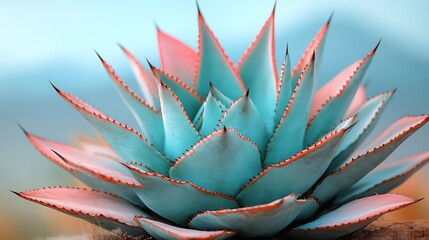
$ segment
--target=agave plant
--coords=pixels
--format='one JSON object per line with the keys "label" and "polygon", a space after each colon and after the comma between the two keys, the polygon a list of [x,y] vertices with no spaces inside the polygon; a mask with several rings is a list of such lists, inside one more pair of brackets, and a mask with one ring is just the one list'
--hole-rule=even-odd
{"label": "agave plant", "polygon": [[199,38],[198,52],[159,29],[157,29],[161,68],[150,65],[152,73],[146,70],[128,50],[121,47],[131,64],[142,91],[141,97],[134,93],[100,56],[102,64],[141,127],[141,133],[126,125],[114,120],[80,99],[55,87],[56,91],[88,120],[103,138],[107,145],[82,141],[75,147],[51,141],[26,132],[28,139],[44,155],[93,189],[54,187],[16,193],[21,197],[97,224],[108,230],[119,229],[129,234],[151,236],[158,239],[223,239],[235,236],[248,237],[269,237],[280,233],[292,238],[330,239],[345,235],[362,228],[382,215],[419,201],[405,196],[386,193],[400,184],[429,160],[429,151],[399,160],[382,163],[401,143],[429,120],[429,115],[409,116],[399,119],[373,140],[362,144],[395,91],[389,91],[367,99],[362,79],[376,52],[378,45],[360,60],[352,64],[316,92],[315,85],[318,64],[329,23],[324,24],[293,69],[291,67],[287,49],[280,73],[276,69],[274,53],[274,10],[236,66],[230,61],[200,13],[198,15]]}

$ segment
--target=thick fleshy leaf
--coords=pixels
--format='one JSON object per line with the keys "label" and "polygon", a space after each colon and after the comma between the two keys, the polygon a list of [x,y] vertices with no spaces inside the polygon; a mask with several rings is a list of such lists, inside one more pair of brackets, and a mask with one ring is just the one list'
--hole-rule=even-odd
{"label": "thick fleshy leaf", "polygon": [[284,61],[282,64],[281,72],[281,76],[279,82],[277,97],[276,108],[274,122],[274,126],[278,125],[287,106],[292,95],[292,91],[291,72],[290,60],[288,51],[288,47],[287,47]]}
{"label": "thick fleshy leaf", "polygon": [[233,100],[228,97],[225,95],[210,82],[210,91],[215,98],[219,101],[225,106],[228,106],[232,104]]}
{"label": "thick fleshy leaf", "polygon": [[340,167],[350,156],[356,149],[366,138],[374,127],[382,112],[384,108],[394,93],[396,91],[391,91],[384,93],[380,94],[370,99],[357,111],[355,119],[356,123],[352,130],[347,134],[337,152],[336,156],[329,167],[327,171],[328,173],[334,171]]}
{"label": "thick fleshy leaf", "polygon": [[86,135],[82,135],[77,137],[74,141],[76,143],[76,147],[80,149],[85,152],[100,156],[102,156],[110,158],[114,160],[121,161],[120,156],[115,152],[103,141],[101,137],[99,137],[96,140]]}
{"label": "thick fleshy leaf", "polygon": [[351,65],[339,74],[319,91],[315,96],[311,111],[315,115],[310,115],[305,136],[305,144],[307,145],[311,144],[332,129],[345,115],[361,83],[363,77],[366,72],[379,45],[379,42],[374,49],[361,60]]}
{"label": "thick fleshy leaf", "polygon": [[269,130],[273,129],[274,122],[273,122],[276,104],[276,95],[278,84],[278,80],[276,66],[274,44],[274,15],[275,9],[273,9],[272,13],[255,39],[247,49],[237,65],[237,68],[246,88],[252,92],[251,98],[261,116],[266,126]]}
{"label": "thick fleshy leaf", "polygon": [[196,240],[219,240],[229,238],[236,234],[234,232],[225,230],[215,231],[203,231],[178,227],[167,224],[162,222],[147,218],[143,217],[136,217],[135,220],[138,224],[148,232],[151,236],[161,240],[187,240],[191,239]]}
{"label": "thick fleshy leaf", "polygon": [[107,223],[101,227],[111,230],[119,228],[129,233],[140,234],[145,234],[144,230],[133,220],[136,215],[141,215],[147,217],[151,217],[139,208],[120,198],[113,195],[92,190],[74,188],[54,187],[52,188],[46,188],[17,193],[17,195],[25,199],[54,209],[78,217],[95,224]]}
{"label": "thick fleshy leaf", "polygon": [[276,127],[272,136],[267,146],[264,164],[265,167],[282,161],[299,152],[303,147],[304,135],[309,112],[310,105],[314,82],[314,58],[313,58],[302,73],[287,106],[283,111],[283,114],[279,123]]}
{"label": "thick fleshy leaf", "polygon": [[[293,69],[291,73],[292,79],[292,86],[294,87],[297,83],[299,79],[300,75],[307,65],[311,60],[313,54],[316,53],[316,60],[320,59],[321,55],[322,55],[324,42],[328,28],[329,28],[330,22],[332,18],[332,14],[326,24],[324,24],[316,35],[312,40],[297,63]],[[318,64],[316,63],[315,62],[315,66],[316,70],[318,68]]]}
{"label": "thick fleshy leaf", "polygon": [[[136,205],[144,207],[141,201],[136,194],[134,187],[142,187],[127,170],[124,171],[123,166],[114,160],[91,153],[63,144],[55,142],[30,134],[24,130],[27,137],[36,149],[43,155],[50,160],[66,170],[78,179],[88,186],[97,190],[113,193],[127,200]],[[93,166],[97,169],[90,174],[84,173],[78,166],[68,164],[60,157],[52,151],[54,149],[70,159],[87,162],[85,163],[89,164],[99,163]],[[129,186],[124,186],[123,184],[127,184]]]}
{"label": "thick fleshy leaf", "polygon": [[140,87],[141,91],[143,95],[143,99],[156,109],[159,109],[160,105],[159,106],[159,101],[158,88],[156,80],[152,73],[151,73],[144,68],[133,54],[129,50],[125,48],[121,45],[119,45],[122,50],[128,59],[130,63],[136,79]]}
{"label": "thick fleshy leaf", "polygon": [[209,92],[205,103],[204,104],[204,110],[202,114],[202,125],[200,131],[199,131],[202,136],[206,136],[215,131],[216,131],[223,114],[224,108],[223,104],[219,101],[213,96],[212,92]]}
{"label": "thick fleshy leaf", "polygon": [[192,146],[201,139],[200,138],[199,134],[190,120],[182,104],[178,98],[172,90],[162,83],[159,90],[160,93],[161,107],[164,124],[165,138],[165,144],[164,151],[167,157],[173,161],[174,161]]}
{"label": "thick fleshy leaf", "polygon": [[247,139],[240,135],[235,129],[225,129],[214,132],[200,141],[190,150],[180,157],[170,171],[171,178],[179,180],[186,180],[194,184],[212,191],[220,192],[233,197],[240,189],[245,184],[252,178],[262,171],[258,150],[256,146]]}
{"label": "thick fleshy leaf", "polygon": [[250,207],[239,208],[235,209],[225,209],[214,211],[206,211],[198,214],[190,220],[190,226],[197,229],[207,229],[212,230],[229,229],[233,229],[239,232],[240,235],[248,237],[254,237],[263,236],[267,237],[275,234],[279,232],[291,223],[306,206],[306,200],[297,199],[297,195],[291,194],[291,195],[267,204]]}
{"label": "thick fleshy leaf", "polygon": [[258,110],[249,96],[249,91],[244,96],[236,101],[231,105],[228,108],[220,121],[219,128],[226,127],[235,129],[241,134],[257,145],[262,159],[264,154],[266,145],[269,139],[269,134],[263,120],[258,112]]}
{"label": "thick fleshy leaf", "polygon": [[358,89],[345,115],[346,117],[350,117],[354,115],[358,110],[358,109],[364,105],[367,99],[366,91],[366,87],[365,85],[361,85]]}
{"label": "thick fleshy leaf", "polygon": [[313,221],[292,229],[286,236],[295,239],[334,239],[351,233],[364,227],[382,215],[387,213],[407,206],[419,201],[405,196],[393,194],[384,194],[382,195],[377,195],[356,200],[344,205],[339,208],[319,217]]}
{"label": "thick fleshy leaf", "polygon": [[114,83],[117,90],[120,94],[125,102],[132,112],[140,126],[143,131],[142,135],[159,150],[163,150],[164,139],[164,135],[162,117],[160,111],[156,110],[150,105],[134,93],[122,80],[106,62],[98,55],[107,73]]}
{"label": "thick fleshy leaf", "polygon": [[198,65],[196,77],[194,80],[198,94],[202,96],[206,96],[209,90],[209,82],[215,84],[218,89],[228,97],[232,99],[237,99],[243,95],[246,89],[236,69],[225,53],[220,44],[211,31],[205,21],[199,10],[198,13],[199,38]]}
{"label": "thick fleshy leaf", "polygon": [[176,76],[187,85],[195,89],[194,81],[195,69],[195,64],[196,64],[198,55],[194,50],[184,43],[173,37],[167,34],[158,28],[157,30],[158,44],[161,63],[161,66],[164,71]]}
{"label": "thick fleshy leaf", "polygon": [[142,171],[139,166],[132,165],[128,164],[127,167],[132,171],[137,181],[146,186],[137,193],[147,207],[159,215],[180,225],[184,225],[191,216],[199,212],[207,210],[217,210],[225,208],[237,208],[238,204],[234,198],[218,193],[207,190],[186,181],[179,181],[168,178],[158,174]]}
{"label": "thick fleshy leaf", "polygon": [[[288,195],[292,193],[301,194],[307,191],[319,178],[323,174],[333,158],[336,151],[339,146],[344,135],[350,127],[352,120],[351,118],[329,134],[313,145],[290,158],[280,163],[271,165],[249,183],[243,187],[236,197],[243,206],[251,206],[260,204],[264,204]],[[301,176],[305,173],[305,177]]]}
{"label": "thick fleshy leaf", "polygon": [[322,203],[324,203],[333,197],[339,192],[349,187],[366,175],[388,157],[400,144],[429,120],[429,116],[423,115],[424,116],[411,117],[407,117],[400,119],[382,133],[378,139],[361,150],[354,154],[354,157],[343,165],[336,171],[328,175],[319,183],[311,194],[311,196],[316,197]]}
{"label": "thick fleshy leaf", "polygon": [[376,194],[383,194],[400,185],[414,173],[429,162],[429,152],[423,152],[425,153],[416,154],[403,159],[397,160],[384,164],[382,164],[356,183],[342,192],[335,198],[335,202],[338,203],[344,202],[349,200],[368,196]]}
{"label": "thick fleshy leaf", "polygon": [[114,151],[118,153],[125,161],[129,162],[131,161],[140,163],[161,174],[168,175],[168,170],[170,166],[170,162],[144,138],[135,130],[108,117],[90,105],[74,96],[58,89],[54,87],[61,96],[81,113],[93,126]]}
{"label": "thick fleshy leaf", "polygon": [[180,100],[184,108],[189,116],[191,117],[195,116],[197,112],[201,105],[204,101],[194,90],[177,78],[163,71],[151,66],[152,71],[159,81],[161,82],[173,90],[173,91],[177,96]]}

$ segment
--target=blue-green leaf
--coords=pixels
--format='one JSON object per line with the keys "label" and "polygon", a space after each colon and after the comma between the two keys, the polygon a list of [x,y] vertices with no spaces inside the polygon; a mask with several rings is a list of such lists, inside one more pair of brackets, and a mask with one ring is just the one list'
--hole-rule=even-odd
{"label": "blue-green leaf", "polygon": [[151,173],[143,171],[137,166],[128,164],[127,166],[135,176],[136,180],[146,187],[137,192],[138,195],[147,207],[159,215],[180,225],[184,225],[193,215],[199,212],[207,210],[217,210],[225,208],[237,208],[238,204],[234,198],[218,193],[207,190],[186,181],[179,181],[171,179],[155,173]]}
{"label": "blue-green leaf", "polygon": [[[350,127],[352,120],[349,120],[316,143],[292,157],[280,163],[271,165],[249,183],[238,193],[236,197],[243,206],[251,206],[260,204],[264,204],[288,195],[292,193],[299,194],[305,193],[319,178],[323,174],[333,158],[336,151],[339,146],[344,135]],[[305,177],[301,176],[305,173]]]}
{"label": "blue-green leaf", "polygon": [[250,46],[249,46],[237,65],[237,68],[246,88],[252,92],[251,98],[261,116],[267,128],[271,131],[273,128],[276,103],[276,95],[278,84],[278,80],[276,66],[274,44],[274,8],[272,13],[255,39]]}
{"label": "blue-green leaf", "polygon": [[190,150],[180,157],[170,171],[171,178],[179,180],[187,180],[192,183],[212,191],[220,192],[233,197],[240,189],[245,184],[252,178],[262,171],[261,166],[260,159],[257,147],[247,139],[240,135],[235,129],[225,129],[214,132],[200,141]]}
{"label": "blue-green leaf", "polygon": [[124,161],[131,162],[129,161],[140,163],[161,174],[168,175],[168,170],[170,166],[170,162],[166,158],[135,130],[108,117],[90,105],[74,96],[55,88],[60,95],[83,115],[93,126],[114,151],[122,157]]}
{"label": "blue-green leaf", "polygon": [[245,91],[245,87],[237,71],[224,52],[218,41],[213,34],[207,25],[200,11],[198,13],[199,37],[199,57],[196,89],[198,94],[205,97],[209,91],[209,83],[211,82],[216,85],[217,88],[228,97],[232,99],[237,99],[243,95]]}
{"label": "blue-green leaf", "polygon": [[241,134],[257,145],[262,159],[265,148],[269,138],[268,132],[263,120],[259,114],[253,102],[249,96],[249,91],[244,96],[236,101],[231,105],[228,108],[220,121],[219,129],[225,127],[235,129]]}
{"label": "blue-green leaf", "polygon": [[202,114],[202,125],[200,131],[199,131],[202,136],[206,136],[215,131],[216,131],[223,114],[224,108],[223,104],[219,101],[213,96],[212,92],[209,92],[205,103],[204,104],[204,110]]}
{"label": "blue-green leaf", "polygon": [[181,102],[171,89],[162,83],[159,90],[160,95],[162,115],[164,123],[165,139],[165,144],[164,151],[167,157],[173,161],[174,161],[192,146],[201,139],[199,135],[185,111]]}
{"label": "blue-green leaf", "polygon": [[[311,144],[332,129],[337,124],[341,121],[349,107],[361,83],[363,77],[370,64],[373,57],[378,47],[378,45],[365,57],[362,60],[358,61],[347,68],[339,74],[331,81],[336,84],[327,84],[328,92],[330,93],[328,99],[317,99],[317,94],[314,99],[322,106],[313,112],[316,112],[314,116],[311,116],[308,122],[308,127],[305,136],[305,145]],[[316,108],[313,103],[313,109]],[[318,92],[324,92],[323,90]]]}
{"label": "blue-green leaf", "polygon": [[281,72],[281,76],[279,82],[277,97],[276,108],[274,122],[274,126],[278,125],[287,106],[292,95],[291,69],[288,49],[287,47],[284,61],[282,64]]}
{"label": "blue-green leaf", "polygon": [[120,94],[132,112],[140,126],[143,131],[142,135],[159,150],[163,150],[164,142],[164,136],[163,123],[161,113],[139,97],[130,89],[106,62],[99,56],[100,59],[107,73],[114,83],[117,90]]}
{"label": "blue-green leaf", "polygon": [[267,146],[265,158],[263,163],[266,168],[269,165],[278,163],[299,152],[303,147],[304,135],[309,112],[314,81],[314,57],[312,59],[301,75],[287,106],[284,110],[280,122],[276,127],[272,136]]}

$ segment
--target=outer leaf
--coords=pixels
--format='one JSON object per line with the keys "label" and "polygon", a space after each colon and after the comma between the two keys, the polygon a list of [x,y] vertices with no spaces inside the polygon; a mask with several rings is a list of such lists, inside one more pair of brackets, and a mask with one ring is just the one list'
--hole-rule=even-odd
{"label": "outer leaf", "polygon": [[242,79],[246,87],[252,91],[252,95],[251,98],[262,117],[266,126],[269,130],[273,129],[274,122],[273,122],[276,104],[276,92],[278,87],[274,45],[274,15],[275,9],[273,9],[272,13],[255,39],[246,51],[238,63],[237,68]]}
{"label": "outer leaf", "polygon": [[[307,65],[311,61],[312,57],[313,54],[316,53],[316,59],[320,59],[321,55],[322,55],[324,42],[328,28],[329,28],[330,22],[332,18],[332,14],[326,24],[324,24],[316,35],[312,40],[296,65],[293,69],[291,75],[292,73],[292,86],[296,85],[299,79],[300,75]],[[317,69],[319,64],[315,64],[315,68]]]}
{"label": "outer leaf", "polygon": [[158,174],[142,171],[139,167],[131,165],[127,165],[140,183],[146,187],[137,192],[139,196],[146,205],[150,209],[159,215],[180,225],[184,225],[191,216],[201,211],[210,210],[216,210],[226,208],[234,208],[238,207],[237,201],[231,197],[218,193],[206,190],[186,181],[179,181],[168,178]]}
{"label": "outer leaf", "polygon": [[208,95],[209,87],[209,82],[211,82],[217,86],[226,96],[232,99],[236,99],[242,96],[245,91],[245,87],[237,71],[222,49],[219,43],[207,25],[200,11],[198,11],[199,39],[199,53],[197,74],[194,80],[195,82],[197,92],[202,96]]}
{"label": "outer leaf", "polygon": [[249,96],[249,91],[244,96],[236,101],[231,105],[228,108],[220,121],[220,127],[229,127],[237,130],[241,134],[257,145],[262,159],[265,149],[267,143],[269,139],[269,134],[263,120],[259,114],[257,109],[253,102]]}
{"label": "outer leaf", "polygon": [[153,108],[153,107],[136,95],[120,78],[108,64],[98,55],[107,73],[114,83],[117,90],[120,94],[132,112],[143,131],[143,136],[158,149],[163,150],[164,136],[163,125],[161,113]]}
{"label": "outer leaf", "polygon": [[140,228],[134,220],[134,216],[139,215],[150,217],[139,208],[116,196],[92,190],[74,188],[54,187],[16,193],[17,195],[27,200],[35,202],[40,204],[85,220],[98,225],[101,223],[103,228],[110,230],[119,228],[128,233],[139,235],[145,234],[144,230]]}
{"label": "outer leaf", "polygon": [[59,94],[82,114],[93,126],[114,151],[118,153],[125,161],[132,161],[140,163],[159,173],[168,175],[168,171],[170,164],[168,160],[135,130],[108,117],[90,105],[74,96],[64,92],[54,87]]}
{"label": "outer leaf", "polygon": [[384,214],[407,206],[419,201],[405,196],[393,194],[382,194],[356,200],[322,216],[313,221],[292,229],[288,236],[295,239],[334,239],[346,235],[364,227]]}
{"label": "outer leaf", "polygon": [[[136,205],[144,207],[144,205],[135,193],[134,187],[142,187],[139,183],[135,181],[133,177],[129,175],[129,171],[125,172],[121,168],[118,172],[118,165],[121,165],[114,160],[91,154],[67,145],[55,142],[30,134],[24,130],[27,137],[33,145],[41,154],[69,172],[74,176],[90,187],[98,190],[113,193],[127,200]],[[100,165],[97,167],[97,171],[93,171],[91,174],[87,174],[80,169],[75,165],[71,165],[67,163],[60,157],[51,150],[55,149],[60,152],[69,159],[84,161],[90,164],[96,162]],[[132,188],[125,186],[122,184],[126,184],[133,187]]]}
{"label": "outer leaf", "polygon": [[287,106],[289,102],[292,95],[292,85],[290,60],[288,51],[287,47],[284,61],[282,65],[281,72],[281,76],[279,82],[277,97],[276,108],[274,122],[274,126],[278,125]]}
{"label": "outer leaf", "polygon": [[314,57],[302,73],[286,108],[284,109],[282,117],[273,134],[266,148],[266,156],[264,162],[265,167],[282,161],[299,152],[303,147],[304,136],[309,110],[313,88],[314,80]]}
{"label": "outer leaf", "polygon": [[143,217],[134,218],[138,224],[143,228],[152,236],[158,239],[171,240],[186,240],[190,239],[201,240],[217,240],[229,238],[236,234],[235,232],[223,230],[219,231],[202,231],[191,229],[181,228],[174,226],[161,222],[147,218]]}
{"label": "outer leaf", "polygon": [[358,198],[369,196],[375,194],[383,194],[398,186],[427,163],[429,162],[429,152],[425,152],[411,156],[410,156],[400,160],[396,160],[385,164],[382,164],[349,188],[340,193],[335,199],[335,202],[339,203]]}
{"label": "outer leaf", "polygon": [[[328,100],[322,99],[324,96],[315,96],[315,100],[318,104],[313,104],[312,108],[317,109],[315,115],[310,118],[306,132],[305,139],[305,144],[308,145],[312,143],[328,132],[343,118],[353,99],[364,75],[379,45],[378,43],[377,45],[366,57],[350,66],[333,79],[331,84],[326,85],[325,89],[321,89],[318,93],[329,96]],[[319,109],[316,105],[322,103]]]}
{"label": "outer leaf", "polygon": [[158,28],[157,30],[158,44],[161,63],[162,69],[166,72],[168,72],[182,80],[186,85],[190,86],[195,89],[194,81],[195,64],[196,64],[198,55],[194,50],[184,43],[169,35],[164,32]]}
{"label": "outer leaf", "polygon": [[190,117],[194,117],[197,112],[200,106],[204,101],[194,90],[184,83],[177,78],[163,71],[156,68],[151,65],[151,69],[158,80],[173,90],[182,103],[184,108]]}
{"label": "outer leaf", "polygon": [[160,92],[161,108],[163,115],[164,126],[165,136],[165,153],[167,157],[174,161],[180,156],[189,148],[193,145],[200,140],[200,136],[193,125],[184,109],[182,104],[178,98],[171,89],[162,83],[161,84],[159,91]]}
{"label": "outer leaf", "polygon": [[328,173],[337,170],[344,162],[348,160],[350,156],[356,149],[366,138],[374,127],[382,112],[384,108],[391,98],[395,91],[391,91],[384,93],[380,94],[368,100],[359,110],[356,114],[355,120],[356,124],[354,128],[348,133],[337,152],[336,156],[329,167],[327,171]]}
{"label": "outer leaf", "polygon": [[[301,194],[307,191],[319,178],[325,171],[333,157],[344,135],[349,127],[352,120],[350,119],[338,128],[313,145],[290,158],[280,163],[272,165],[266,169],[249,183],[243,187],[241,191],[237,194],[237,198],[243,206],[251,206],[270,202],[288,195],[292,193]],[[302,177],[304,171],[306,176]]]}
{"label": "outer leaf", "polygon": [[364,149],[371,149],[362,155],[358,154],[337,170],[327,176],[322,180],[311,194],[311,196],[316,197],[322,203],[324,203],[333,197],[339,192],[349,187],[359,180],[380,164],[385,159],[408,137],[422,126],[429,120],[429,116],[420,116],[416,117],[408,117],[400,119],[396,122],[383,133],[381,134],[380,138]]}
{"label": "outer leaf", "polygon": [[216,131],[200,141],[196,145],[177,160],[175,164],[170,170],[170,175],[173,179],[182,180],[186,180],[209,190],[223,193],[230,196],[235,195],[239,190],[245,184],[262,170],[258,151],[256,146],[247,139],[241,136],[235,129],[225,129]]}
{"label": "outer leaf", "polygon": [[[293,194],[267,204],[250,207],[239,208],[235,209],[226,209],[214,211],[206,211],[198,214],[190,220],[190,226],[197,229],[208,229],[212,230],[225,229],[233,229],[238,231],[242,235],[248,237],[255,237],[262,236],[267,237],[275,234],[279,232],[291,223],[296,217],[306,206],[306,200],[298,200],[296,195]],[[269,226],[265,225],[269,222]]]}
{"label": "outer leaf", "polygon": [[158,86],[155,77],[143,67],[134,55],[129,51],[121,45],[119,45],[122,50],[130,62],[134,74],[143,94],[143,99],[156,109],[159,109],[160,105],[159,106]]}

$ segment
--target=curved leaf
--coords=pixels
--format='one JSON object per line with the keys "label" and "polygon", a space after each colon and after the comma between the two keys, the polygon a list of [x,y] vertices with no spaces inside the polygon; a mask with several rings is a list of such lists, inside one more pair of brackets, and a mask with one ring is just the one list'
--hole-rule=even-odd
{"label": "curved leaf", "polygon": [[147,218],[143,217],[136,217],[135,221],[143,228],[152,236],[158,239],[171,240],[187,240],[191,239],[196,240],[219,240],[229,238],[236,234],[235,232],[223,230],[217,231],[202,231],[191,229],[182,228],[170,225],[162,222]]}
{"label": "curved leaf", "polygon": [[287,106],[289,102],[292,95],[292,85],[290,60],[288,51],[288,47],[287,47],[284,61],[282,64],[281,72],[281,76],[279,82],[276,104],[276,108],[274,120],[274,126],[278,125]]}

